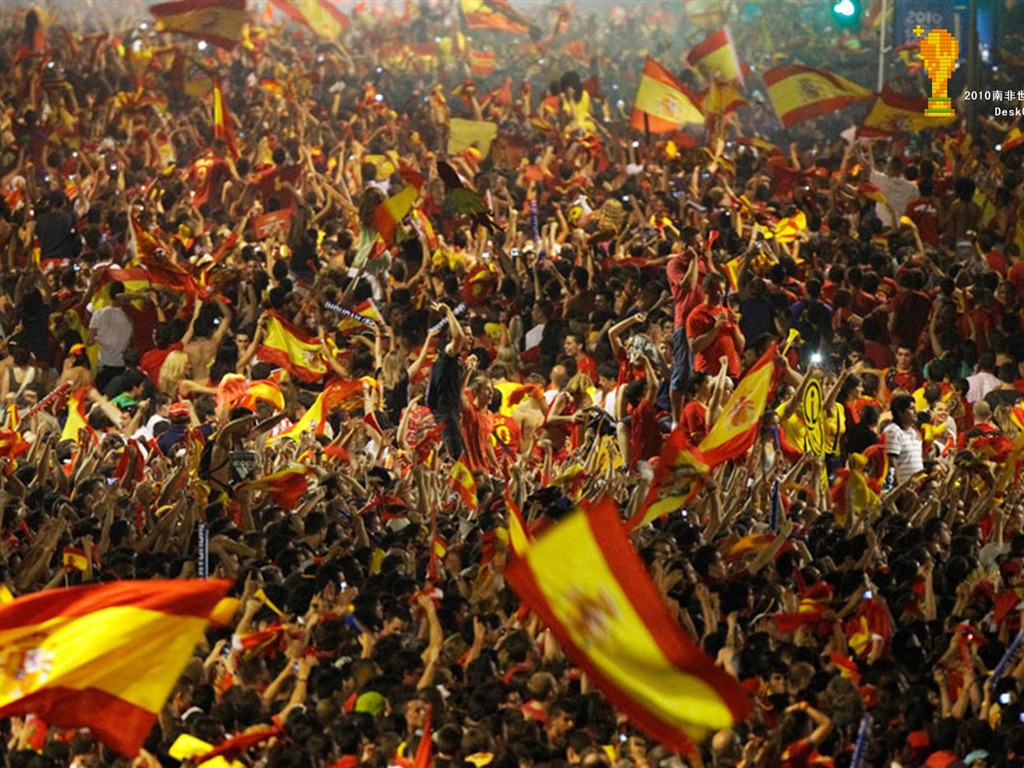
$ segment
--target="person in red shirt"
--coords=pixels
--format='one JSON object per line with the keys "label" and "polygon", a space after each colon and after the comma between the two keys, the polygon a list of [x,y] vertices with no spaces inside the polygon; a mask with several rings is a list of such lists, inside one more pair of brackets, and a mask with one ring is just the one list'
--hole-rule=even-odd
{"label": "person in red shirt", "polygon": [[565,337],[563,344],[563,350],[566,355],[574,360],[576,364],[576,372],[587,375],[593,383],[598,380],[597,362],[587,354],[584,335],[570,331]]}
{"label": "person in red shirt", "polygon": [[745,347],[745,339],[736,322],[727,308],[721,305],[725,292],[725,278],[717,274],[708,274],[703,281],[703,288],[706,297],[704,302],[692,311],[686,321],[686,336],[694,356],[693,368],[695,372],[707,372],[716,376],[721,367],[720,358],[726,358],[727,374],[734,379],[738,379],[741,371],[740,351]]}
{"label": "person in red shirt", "polygon": [[926,281],[923,274],[917,267],[898,274],[897,279],[899,287],[897,294],[890,303],[890,309],[888,328],[892,341],[897,344],[904,343],[915,347],[927,325],[932,301],[921,289]]}
{"label": "person in red shirt", "polygon": [[[770,741],[765,745],[764,750],[755,761],[755,765],[776,766],[783,768],[803,768],[810,765],[816,751],[816,747],[824,741],[832,729],[832,721],[830,717],[812,707],[805,701],[790,706],[786,709],[782,722]],[[809,719],[815,726],[810,736],[803,736],[807,729]]]}
{"label": "person in red shirt", "polygon": [[666,263],[666,270],[669,286],[674,299],[673,336],[673,365],[670,384],[670,397],[673,423],[678,421],[683,405],[683,395],[689,378],[693,371],[693,363],[686,325],[688,316],[705,298],[699,282],[700,275],[707,270],[700,262],[699,254],[702,243],[699,231],[693,227],[683,227],[680,240],[673,245],[674,252]]}
{"label": "person in red shirt", "polygon": [[698,445],[707,433],[707,405],[710,399],[711,391],[711,377],[707,372],[695,373],[689,384],[692,395],[683,409],[679,424],[680,428],[684,430],[688,438],[693,445]]}

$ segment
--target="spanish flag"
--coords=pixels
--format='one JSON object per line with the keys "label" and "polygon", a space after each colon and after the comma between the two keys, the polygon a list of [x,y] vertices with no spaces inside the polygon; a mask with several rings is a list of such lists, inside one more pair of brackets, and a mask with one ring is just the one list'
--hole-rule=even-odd
{"label": "spanish flag", "polygon": [[376,383],[372,378],[366,377],[356,381],[342,381],[332,382],[319,395],[303,416],[289,429],[269,439],[268,442],[283,438],[287,438],[299,443],[303,435],[310,431],[317,435],[324,434],[326,430],[326,421],[331,412],[336,409],[349,410],[358,407],[362,400],[362,389],[364,381],[372,385]]}
{"label": "spanish flag", "polygon": [[60,441],[71,440],[79,444],[81,430],[86,430],[91,438],[94,434],[94,430],[88,425],[85,406],[89,391],[89,387],[82,387],[70,394],[67,403],[67,415]]}
{"label": "spanish flag", "polygon": [[420,194],[419,188],[412,184],[407,184],[401,191],[385,200],[377,206],[371,216],[371,223],[387,246],[393,244],[397,225],[409,214]]}
{"label": "spanish flag", "polygon": [[268,493],[272,498],[275,504],[285,509],[292,510],[296,508],[301,498],[309,490],[309,475],[315,474],[315,470],[311,465],[294,464],[285,468],[259,479],[242,483],[241,486],[251,491],[263,491]]}
{"label": "spanish flag", "polygon": [[89,559],[84,549],[73,547],[65,547],[62,554],[62,564],[66,570],[73,570],[83,573],[87,572],[89,565]]}
{"label": "spanish flag", "polygon": [[661,65],[649,56],[645,63],[629,125],[635,129],[656,134],[674,133],[684,123],[703,124],[704,118],[697,104],[697,98],[693,95]]}
{"label": "spanish flag", "polygon": [[663,445],[651,487],[640,509],[626,524],[630,530],[681,509],[693,500],[704,484],[704,480],[710,470],[699,450],[691,444],[684,429],[677,426]]}
{"label": "spanish flag", "polygon": [[246,0],[174,0],[152,6],[150,11],[156,20],[157,31],[172,32],[203,40],[230,50],[243,40],[243,28],[246,22]]}
{"label": "spanish flag", "polygon": [[712,467],[744,454],[756,440],[768,399],[775,385],[776,375],[775,358],[778,353],[777,343],[773,342],[758,361],[749,369],[733,391],[721,414],[699,447],[705,463]]}
{"label": "spanish flag", "polygon": [[701,73],[707,80],[725,83],[742,83],[742,72],[729,26],[725,26],[698,43],[687,55],[687,62]]}
{"label": "spanish flag", "polygon": [[[368,298],[351,307],[353,312],[378,325],[384,325],[384,318],[376,304],[372,299]],[[337,323],[337,330],[345,334],[366,330],[371,327],[370,323],[361,321],[347,316],[342,316]]]}
{"label": "spanish flag", "polygon": [[496,58],[494,52],[471,50],[469,56],[469,62],[470,70],[474,75],[481,76],[486,76],[492,74],[495,70],[495,64]]}
{"label": "spanish flag", "polygon": [[319,37],[330,40],[338,40],[350,27],[349,18],[343,13],[329,0],[271,0],[271,4],[293,19],[303,24],[313,31]]}
{"label": "spanish flag", "polygon": [[927,98],[906,96],[897,92],[887,85],[883,89],[870,110],[857,130],[857,135],[862,137],[877,136],[916,132],[944,125],[954,121],[955,117],[944,118],[924,115],[924,111],[927,107],[928,102]]}
{"label": "spanish flag", "polygon": [[39,592],[0,606],[0,718],[33,713],[51,725],[66,728],[88,727],[108,746],[130,759],[140,750],[197,642],[201,640],[211,614],[232,583],[225,580],[187,581],[118,581],[109,584]]}
{"label": "spanish flag", "polygon": [[267,317],[265,333],[263,343],[258,352],[259,359],[273,364],[288,371],[291,375],[303,382],[310,383],[320,380],[328,371],[327,365],[322,356],[320,341],[292,324],[275,312],[270,312]]}
{"label": "spanish flag", "polygon": [[1004,154],[1024,145],[1024,135],[1019,126],[1015,125],[1006,135],[999,150],[1000,154]]}
{"label": "spanish flag", "polygon": [[570,657],[625,716],[649,737],[675,750],[691,749],[690,739],[700,740],[714,730],[727,729],[746,717],[751,706],[747,695],[735,680],[717,667],[682,630],[642,565],[625,532],[615,502],[606,496],[588,509],[579,510],[536,540],[521,558],[513,559],[504,571],[506,579],[528,608],[537,613]]}
{"label": "spanish flag", "polygon": [[846,107],[873,98],[870,90],[827,71],[799,65],[783,65],[764,72],[763,80],[767,88],[770,100],[784,127],[788,128],[798,123],[829,114]]}
{"label": "spanish flag", "polygon": [[475,477],[466,464],[460,459],[453,464],[450,474],[450,485],[462,500],[471,513],[475,513],[478,507],[477,488]]}
{"label": "spanish flag", "polygon": [[233,125],[224,100],[219,80],[214,82],[212,94],[213,106],[213,116],[214,138],[224,140],[232,157],[237,159],[239,155]]}
{"label": "spanish flag", "polygon": [[488,29],[516,33],[526,33],[530,31],[531,27],[529,20],[514,10],[506,0],[461,0],[461,9],[468,29]]}
{"label": "spanish flag", "polygon": [[774,232],[777,242],[782,243],[790,243],[797,239],[798,234],[803,231],[807,231],[807,219],[804,211],[800,210],[793,215],[779,220],[775,227]]}

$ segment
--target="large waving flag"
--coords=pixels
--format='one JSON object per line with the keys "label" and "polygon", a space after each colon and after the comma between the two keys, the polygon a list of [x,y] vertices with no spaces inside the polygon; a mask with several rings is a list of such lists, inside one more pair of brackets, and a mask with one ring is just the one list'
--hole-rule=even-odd
{"label": "large waving flag", "polygon": [[461,0],[461,9],[468,29],[489,29],[499,31],[518,33],[526,33],[530,31],[532,26],[528,19],[514,10],[506,0]]}
{"label": "large waving flag", "polygon": [[0,718],[32,713],[52,725],[67,728],[89,727],[104,743],[130,759],[138,753],[216,607],[231,585],[229,580],[200,581],[118,581],[109,584],[39,592],[0,606]]}
{"label": "large waving flag", "polygon": [[363,383],[374,387],[376,383],[372,378],[366,377],[355,381],[336,381],[329,384],[319,395],[303,416],[292,427],[269,439],[268,442],[283,438],[287,438],[299,443],[303,435],[310,431],[317,435],[324,434],[326,430],[326,421],[332,410],[352,410],[358,408],[363,402]]}
{"label": "large waving flag", "polygon": [[687,56],[687,62],[696,69],[710,81],[743,83],[742,72],[729,27],[725,26],[696,45]]}
{"label": "large waving flag", "polygon": [[804,121],[823,116],[856,103],[866,101],[873,97],[870,90],[827,71],[799,65],[783,65],[764,72],[763,80],[767,88],[770,100],[783,125],[787,128]]}
{"label": "large waving flag", "polygon": [[158,31],[168,31],[200,39],[227,49],[231,49],[243,40],[243,28],[246,22],[246,0],[175,0],[151,6],[150,11],[156,20]]}
{"label": "large waving flag", "polygon": [[879,136],[920,131],[954,122],[956,116],[944,117],[925,116],[924,111],[928,104],[927,98],[905,96],[895,91],[890,86],[885,86],[857,131],[857,136]]}
{"label": "large waving flag", "polygon": [[704,480],[710,469],[700,451],[691,444],[683,428],[677,427],[665,442],[660,455],[652,484],[646,498],[639,511],[626,524],[631,530],[682,508],[692,500],[703,486]]}
{"label": "large waving flag", "polygon": [[724,407],[723,411],[699,446],[700,451],[706,464],[712,467],[744,454],[756,440],[769,396],[774,387],[776,374],[775,363],[777,344],[773,342],[763,355],[747,372],[738,384]]}
{"label": "large waving flag", "polygon": [[242,486],[253,491],[263,491],[269,493],[275,504],[285,509],[293,510],[297,507],[300,500],[309,488],[309,479],[311,475],[315,476],[316,471],[312,466],[304,464],[294,464],[264,477],[243,483]]}
{"label": "large waving flag", "polygon": [[318,381],[326,374],[328,369],[322,355],[320,340],[293,325],[275,312],[270,312],[267,317],[265,333],[263,343],[258,352],[259,359],[285,369],[293,376],[303,382],[310,383]]}
{"label": "large waving flag", "polygon": [[684,123],[704,124],[704,117],[697,105],[697,98],[661,65],[649,56],[646,61],[638,88],[630,123],[634,129],[648,131],[655,134],[673,133]]}
{"label": "large waving flag", "polygon": [[588,510],[576,512],[538,539],[505,569],[505,577],[527,607],[537,613],[572,659],[627,718],[650,737],[675,750],[690,748],[689,738],[703,739],[710,731],[729,728],[748,714],[750,701],[735,679],[713,665],[713,661],[683,632],[642,565],[625,532],[615,502],[606,497]]}
{"label": "large waving flag", "polygon": [[347,31],[350,26],[349,18],[335,6],[331,0],[271,0],[271,4],[293,19],[305,25],[321,38],[332,40],[337,40]]}

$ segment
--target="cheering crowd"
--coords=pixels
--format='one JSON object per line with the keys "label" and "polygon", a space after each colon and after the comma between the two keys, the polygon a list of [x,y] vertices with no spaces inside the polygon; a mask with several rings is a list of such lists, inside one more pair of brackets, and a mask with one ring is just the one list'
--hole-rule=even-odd
{"label": "cheering crowd", "polygon": [[[855,120],[843,112],[783,131],[758,85],[757,66],[787,56],[823,65],[815,30],[751,3],[722,3],[730,15],[749,5],[761,14],[733,27],[737,49],[751,60],[744,103],[708,115],[704,126],[662,134],[629,127],[629,107],[648,53],[678,65],[681,40],[702,38],[695,13],[643,2],[600,11],[536,4],[524,31],[463,30],[458,3],[430,0],[401,7],[354,6],[343,44],[258,7],[241,43],[231,48],[157,32],[143,4],[55,4],[53,10],[0,7],[0,264],[0,401],[0,601],[55,587],[123,579],[229,577],[240,612],[209,631],[132,766],[173,766],[190,759],[181,736],[231,748],[220,759],[276,768],[427,768],[417,754],[428,721],[435,767],[548,767],[1024,766],[1024,657],[1014,653],[1024,586],[1024,512],[1018,474],[1024,455],[1024,180],[1011,126],[990,122],[866,140],[839,137]],[[612,706],[504,580],[519,534],[538,539],[578,506],[609,495],[618,505],[634,546],[677,623],[750,695],[752,714],[680,755],[654,742]],[[130,765],[90,735],[27,716],[0,721],[9,768]],[[731,396],[748,371],[767,364],[766,405],[739,454],[704,464],[698,448],[716,426],[753,406]],[[645,516],[652,492],[680,500],[661,518]],[[892,72],[905,88],[928,91],[924,73]],[[859,67],[859,54],[837,47],[839,62]],[[680,73],[696,92],[699,74]]]}

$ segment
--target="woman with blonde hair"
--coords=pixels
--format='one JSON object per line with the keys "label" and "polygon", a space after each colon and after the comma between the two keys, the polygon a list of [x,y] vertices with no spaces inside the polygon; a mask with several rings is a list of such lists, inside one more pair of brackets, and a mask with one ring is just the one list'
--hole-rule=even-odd
{"label": "woman with blonde hair", "polygon": [[593,381],[585,374],[579,373],[572,377],[561,392],[556,395],[548,410],[543,428],[544,434],[542,438],[550,441],[552,453],[556,460],[565,458],[579,445],[578,426],[586,417],[582,410],[593,404],[590,394],[594,389]]}
{"label": "woman with blonde hair", "polygon": [[187,353],[181,350],[175,350],[167,355],[160,369],[157,385],[161,392],[174,400],[181,400],[203,394],[216,395],[217,391],[216,387],[199,384],[189,378],[190,368],[190,359]]}

